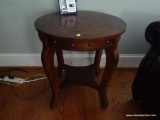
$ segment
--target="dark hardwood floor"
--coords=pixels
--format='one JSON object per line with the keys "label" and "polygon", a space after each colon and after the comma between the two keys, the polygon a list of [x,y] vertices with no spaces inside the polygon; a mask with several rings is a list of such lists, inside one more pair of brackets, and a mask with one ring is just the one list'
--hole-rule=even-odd
{"label": "dark hardwood floor", "polygon": [[[109,101],[109,105],[107,109],[100,108],[100,103],[97,91],[91,88],[85,87],[76,87],[78,86],[67,87],[60,91],[59,86],[60,80],[56,79],[55,83],[56,99],[54,110],[50,109],[49,103],[51,98],[51,93],[49,84],[47,80],[43,80],[29,83],[25,83],[21,85],[13,87],[12,86],[0,83],[0,120],[151,120],[151,117],[126,117],[127,114],[143,114],[145,113],[137,103],[132,99],[131,90],[131,85],[135,75],[137,69],[117,69],[108,87],[108,91],[107,92]],[[44,74],[43,68],[23,68],[28,71],[28,74],[22,72],[16,71],[12,73],[15,76],[25,78],[29,75],[34,74],[40,74],[38,73]],[[101,75],[95,78],[99,83]],[[0,70],[10,69],[8,68],[0,68]],[[42,92],[39,96],[34,96],[41,92]],[[102,69],[101,73],[104,71]]]}

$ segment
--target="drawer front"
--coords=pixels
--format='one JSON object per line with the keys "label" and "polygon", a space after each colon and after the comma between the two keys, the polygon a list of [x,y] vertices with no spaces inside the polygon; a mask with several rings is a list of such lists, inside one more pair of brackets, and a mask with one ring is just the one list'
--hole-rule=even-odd
{"label": "drawer front", "polygon": [[99,38],[90,40],[78,39],[72,39],[60,38],[48,35],[43,34],[39,34],[39,37],[42,42],[45,42],[43,41],[47,40],[48,45],[55,48],[55,49],[59,49],[73,51],[88,51],[101,49],[105,48],[114,44],[116,38]]}

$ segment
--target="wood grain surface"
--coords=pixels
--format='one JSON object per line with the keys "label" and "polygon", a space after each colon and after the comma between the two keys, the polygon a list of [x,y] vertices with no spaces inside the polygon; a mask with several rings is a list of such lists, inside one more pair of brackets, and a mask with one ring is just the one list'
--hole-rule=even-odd
{"label": "wood grain surface", "polygon": [[[121,34],[125,31],[126,27],[126,23],[121,19],[115,16],[103,13],[88,11],[78,11],[76,15],[60,15],[59,12],[48,14],[43,16],[39,18],[35,21],[35,27],[37,30],[50,35],[62,38],[77,39],[86,39],[105,38]],[[80,34],[80,36],[77,36],[77,34]]]}
{"label": "wood grain surface", "polygon": [[[10,85],[0,84],[0,120],[151,120],[151,117],[126,117],[126,114],[141,114],[146,113],[142,109],[137,103],[132,100],[131,91],[131,86],[133,79],[135,75],[136,69],[117,69],[113,77],[113,80],[109,83],[107,92],[108,96],[109,105],[107,109],[103,109],[99,107],[100,101],[98,97],[98,92],[94,89],[87,87],[76,87],[78,86],[64,88],[60,93],[56,93],[56,101],[54,110],[50,109],[49,104],[51,97],[51,90],[49,85],[48,80],[44,80],[35,82],[27,83],[17,86],[12,89]],[[28,74],[37,74],[39,73],[44,74],[44,70],[41,68],[25,68],[25,70],[28,70]],[[14,89],[16,93],[23,97],[29,98],[39,93],[44,90],[46,91],[39,95],[31,99],[22,99],[18,97],[14,94],[13,89]],[[28,76],[26,73],[21,73],[17,71],[11,73],[15,76],[24,78]],[[59,91],[59,85],[61,81],[55,81],[55,91]],[[98,83],[102,75],[103,70],[101,69],[100,75],[95,77]],[[0,70],[4,70],[9,68],[0,68]],[[61,75],[61,79],[64,79]]]}

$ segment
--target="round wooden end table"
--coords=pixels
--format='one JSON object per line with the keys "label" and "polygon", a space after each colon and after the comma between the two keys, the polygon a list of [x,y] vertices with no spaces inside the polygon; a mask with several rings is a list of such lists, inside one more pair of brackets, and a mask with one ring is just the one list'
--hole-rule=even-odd
{"label": "round wooden end table", "polygon": [[[51,85],[52,91],[51,107],[53,108],[55,97],[54,84],[55,74],[54,58],[54,54],[56,51],[58,62],[58,67],[57,72],[60,76],[63,70],[65,70],[65,76],[64,81],[60,84],[60,88],[64,88],[67,85],[81,85],[88,86],[94,88],[98,90],[99,96],[101,103],[101,107],[106,108],[108,104],[106,92],[107,92],[107,85],[111,79],[118,62],[119,58],[119,54],[117,49],[119,40],[121,36],[125,31],[126,27],[126,23],[121,19],[117,17],[107,14],[97,12],[85,11],[78,11],[76,15],[65,15],[61,16],[57,11],[57,13],[53,13],[43,16],[39,18],[35,21],[35,27],[38,33],[40,39],[43,44],[43,48],[41,56],[42,64],[48,79]],[[75,51],[96,51],[94,62],[93,64],[86,66],[71,66],[64,64],[64,62],[62,50]],[[93,78],[93,69],[98,76],[99,72],[99,66],[103,49],[105,50],[106,58],[106,63],[102,78],[100,84],[97,84]]]}

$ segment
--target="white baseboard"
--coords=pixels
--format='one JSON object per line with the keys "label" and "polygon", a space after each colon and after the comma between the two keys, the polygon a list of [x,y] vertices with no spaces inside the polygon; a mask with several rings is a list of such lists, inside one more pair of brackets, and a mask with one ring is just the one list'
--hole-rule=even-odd
{"label": "white baseboard", "polygon": [[[0,66],[42,66],[40,54],[0,54]],[[94,54],[64,54],[65,63],[71,65],[71,64],[75,66],[83,66],[88,65],[93,63],[94,59]],[[144,54],[120,54],[120,58],[119,60],[118,67],[124,67],[124,68],[128,67],[132,67],[137,68],[139,65],[141,61],[144,56]],[[105,64],[105,55],[102,55],[100,67],[103,68],[104,68]],[[55,56],[55,64],[57,67],[57,60]]]}

